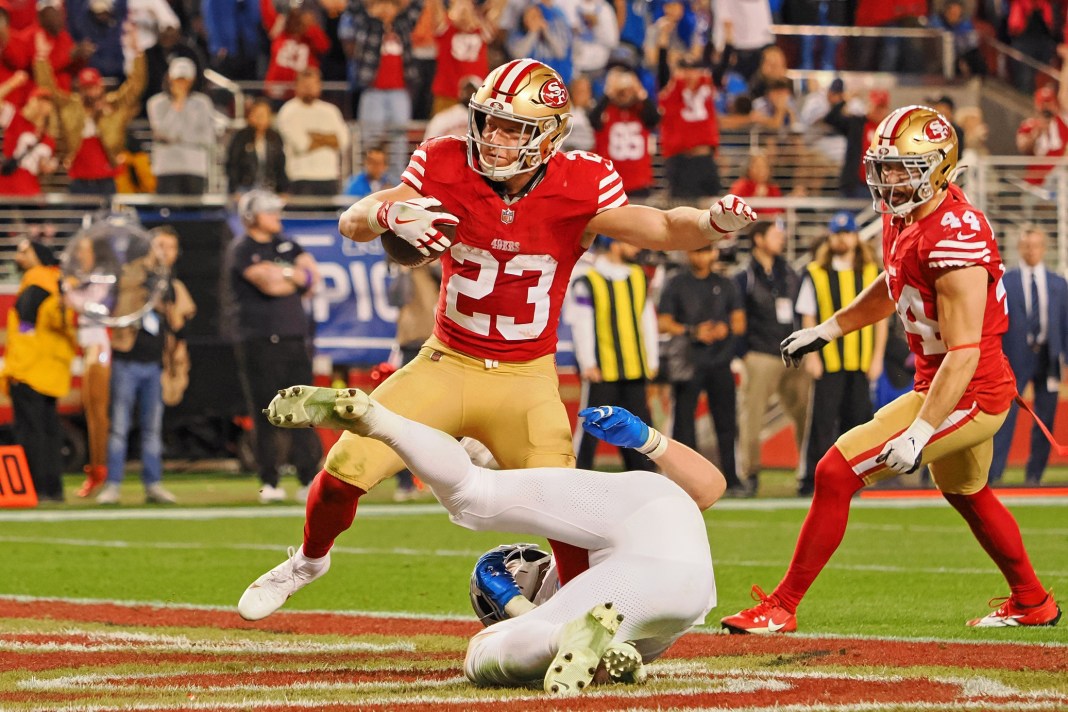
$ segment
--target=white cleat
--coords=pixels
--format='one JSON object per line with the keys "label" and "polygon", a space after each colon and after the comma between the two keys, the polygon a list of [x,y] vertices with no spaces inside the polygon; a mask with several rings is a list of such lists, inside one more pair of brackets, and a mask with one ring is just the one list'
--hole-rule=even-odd
{"label": "white cleat", "polygon": [[571,696],[579,694],[591,683],[605,654],[624,617],[614,611],[612,602],[593,607],[588,613],[565,624],[559,635],[558,651],[544,678],[544,690],[555,696]]}
{"label": "white cleat", "polygon": [[643,684],[647,678],[647,674],[642,657],[633,644],[626,642],[617,642],[613,641],[609,645],[601,659],[606,671],[613,682],[632,684]]}
{"label": "white cleat", "polygon": [[259,502],[262,504],[268,504],[284,502],[287,497],[286,491],[280,486],[273,486],[268,484],[264,484],[259,491]]}
{"label": "white cleat", "polygon": [[279,390],[263,413],[274,426],[285,428],[321,427],[338,430],[360,431],[360,419],[367,414],[371,407],[371,399],[363,392],[354,388],[339,389],[308,386],[294,386]]}
{"label": "white cleat", "polygon": [[252,621],[263,619],[277,610],[295,593],[305,586],[323,575],[329,570],[330,562],[329,552],[321,563],[313,564],[305,559],[302,552],[290,547],[288,550],[289,558],[260,577],[248,587],[239,600],[237,608],[242,618]]}

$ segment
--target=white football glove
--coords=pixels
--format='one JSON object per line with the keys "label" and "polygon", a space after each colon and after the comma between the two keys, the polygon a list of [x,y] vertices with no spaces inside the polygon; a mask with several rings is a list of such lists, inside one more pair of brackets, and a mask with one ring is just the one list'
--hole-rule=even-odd
{"label": "white football glove", "polygon": [[818,351],[832,341],[840,337],[842,332],[834,316],[827,321],[811,328],[802,329],[794,332],[781,342],[780,349],[783,361],[786,366],[796,368],[800,366],[802,358],[805,354]]}
{"label": "white football glove", "polygon": [[933,426],[920,419],[916,419],[910,427],[899,436],[887,442],[880,454],[876,459],[876,463],[885,464],[887,468],[899,474],[908,474],[916,471],[920,467],[923,449],[929,441],[935,430]]}
{"label": "white football glove", "polygon": [[731,193],[717,200],[711,207],[706,217],[708,221],[708,228],[721,236],[741,230],[757,220],[757,213],[741,198]]}
{"label": "white football glove", "polygon": [[377,209],[373,209],[368,212],[368,222],[372,230],[379,234],[391,230],[426,256],[443,252],[451,245],[451,241],[437,227],[447,225],[456,226],[459,222],[457,217],[446,212],[433,212],[429,208],[441,206],[441,202],[428,196],[404,201],[386,201],[378,204]]}

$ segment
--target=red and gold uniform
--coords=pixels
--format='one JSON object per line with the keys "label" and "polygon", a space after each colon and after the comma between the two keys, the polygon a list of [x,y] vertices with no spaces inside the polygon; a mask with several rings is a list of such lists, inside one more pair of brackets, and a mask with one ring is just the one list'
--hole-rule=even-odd
{"label": "red and gold uniform", "polygon": [[[400,414],[457,436],[471,436],[483,442],[503,467],[574,466],[570,424],[559,395],[554,357],[561,306],[572,270],[584,250],[582,239],[587,222],[600,212],[628,203],[620,178],[610,162],[586,152],[556,153],[548,162],[541,180],[522,197],[508,202],[468,165],[468,142],[453,136],[428,140],[415,151],[401,181],[425,196],[439,199],[444,209],[459,218],[455,244],[442,258],[442,284],[434,334],[415,360],[388,379],[375,393],[375,398]],[[328,455],[325,469],[339,478],[366,490],[402,468],[400,458],[384,444],[346,432]]]}

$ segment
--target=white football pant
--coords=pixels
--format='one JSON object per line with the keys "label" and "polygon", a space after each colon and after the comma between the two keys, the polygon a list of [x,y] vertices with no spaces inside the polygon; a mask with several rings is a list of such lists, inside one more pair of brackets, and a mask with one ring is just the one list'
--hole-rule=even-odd
{"label": "white football pant", "polygon": [[543,678],[556,653],[559,628],[601,603],[610,602],[625,616],[615,640],[633,642],[646,661],[656,658],[693,625],[701,623],[716,601],[714,576],[705,523],[697,506],[683,490],[663,476],[647,472],[606,473],[560,468],[491,471],[473,465],[465,449],[451,436],[402,417],[375,403],[365,422],[372,436],[393,447],[411,471],[429,486],[457,524],[473,530],[495,530],[539,535],[588,549],[591,568],[562,587],[551,599],[527,614],[495,624],[471,638],[464,670],[473,683],[484,685],[513,685]]}

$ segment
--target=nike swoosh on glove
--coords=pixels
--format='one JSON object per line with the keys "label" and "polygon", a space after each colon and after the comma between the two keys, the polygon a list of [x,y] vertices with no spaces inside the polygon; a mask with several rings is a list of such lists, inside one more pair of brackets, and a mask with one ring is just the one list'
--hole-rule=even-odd
{"label": "nike swoosh on glove", "polygon": [[840,337],[842,333],[835,318],[814,327],[799,330],[792,333],[780,343],[780,351],[785,366],[798,368],[804,355],[818,351],[835,339]]}
{"label": "nike swoosh on glove", "polygon": [[437,212],[429,209],[442,206],[436,198],[422,197],[403,201],[386,201],[381,203],[373,219],[374,225],[379,233],[390,230],[409,243],[425,256],[441,253],[451,245],[451,240],[438,229],[441,226],[456,226],[459,221],[457,217],[446,212]]}
{"label": "nike swoosh on glove", "polygon": [[916,420],[907,430],[897,437],[887,442],[880,454],[876,459],[876,464],[885,464],[887,468],[899,474],[908,474],[914,472],[919,468],[922,458],[922,452],[934,431],[933,427],[921,420]]}
{"label": "nike swoosh on glove", "polygon": [[732,233],[740,230],[757,220],[757,213],[741,198],[731,193],[717,200],[711,207],[709,211],[709,224],[714,231],[723,234]]}
{"label": "nike swoosh on glove", "polygon": [[609,406],[584,408],[577,415],[583,419],[582,426],[586,432],[616,447],[639,448],[645,445],[650,436],[650,428],[646,423],[626,409]]}

